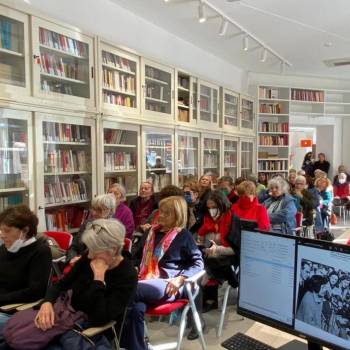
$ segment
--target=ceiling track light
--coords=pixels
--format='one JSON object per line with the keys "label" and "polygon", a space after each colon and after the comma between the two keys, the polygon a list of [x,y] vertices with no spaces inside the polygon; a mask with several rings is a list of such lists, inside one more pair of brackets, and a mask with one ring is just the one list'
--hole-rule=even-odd
{"label": "ceiling track light", "polygon": [[228,22],[227,20],[223,18],[222,20],[218,34],[220,36],[224,36],[226,33],[228,26]]}
{"label": "ceiling track light", "polygon": [[248,51],[249,47],[249,36],[247,35],[246,34],[243,38],[243,51]]}
{"label": "ceiling track light", "polygon": [[261,54],[260,61],[264,63],[266,61],[267,57],[267,49],[265,48],[263,48]]}
{"label": "ceiling track light", "polygon": [[205,22],[207,18],[206,17],[204,4],[202,0],[200,0],[198,6],[198,19],[199,23],[203,23]]}

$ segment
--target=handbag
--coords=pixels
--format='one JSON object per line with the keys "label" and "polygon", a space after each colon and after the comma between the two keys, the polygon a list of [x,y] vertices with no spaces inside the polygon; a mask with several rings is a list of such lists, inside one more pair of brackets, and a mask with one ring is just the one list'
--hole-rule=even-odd
{"label": "handbag", "polygon": [[62,293],[53,306],[55,314],[55,325],[50,329],[44,331],[36,327],[34,321],[39,311],[33,308],[18,312],[12,316],[6,324],[3,333],[6,343],[12,348],[16,350],[35,350],[43,348],[49,344],[52,339],[59,335],[60,335],[73,328],[77,321],[86,318],[85,314],[82,312],[74,310],[71,305],[71,291]]}
{"label": "handbag", "polygon": [[328,241],[332,242],[335,238],[333,233],[326,229],[325,231],[324,229],[324,231],[317,234],[317,239],[321,240]]}

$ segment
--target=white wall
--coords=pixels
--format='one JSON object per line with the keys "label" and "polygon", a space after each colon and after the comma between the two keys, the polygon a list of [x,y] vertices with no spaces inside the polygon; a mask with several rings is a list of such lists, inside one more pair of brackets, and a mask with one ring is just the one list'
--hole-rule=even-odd
{"label": "white wall", "polygon": [[[221,59],[166,31],[108,0],[26,0],[30,9],[46,14],[65,23],[75,26],[83,30],[104,38],[118,45],[135,50],[139,54],[176,67],[184,69],[194,74],[220,84],[237,91],[247,92],[247,72]],[[16,4],[21,6],[25,5],[23,0],[0,0],[8,3],[12,6]]]}
{"label": "white wall", "polygon": [[301,169],[305,154],[308,152],[312,151],[312,147],[300,147],[300,141],[307,139],[314,140],[316,132],[315,128],[301,127],[294,128],[292,127],[289,134],[290,150],[290,166],[293,168],[298,170]]}

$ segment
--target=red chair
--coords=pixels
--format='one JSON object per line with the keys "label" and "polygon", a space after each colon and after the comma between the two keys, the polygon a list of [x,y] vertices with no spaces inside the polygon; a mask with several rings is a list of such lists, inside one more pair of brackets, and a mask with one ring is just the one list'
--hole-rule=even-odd
{"label": "red chair", "polygon": [[[189,299],[179,299],[172,302],[165,302],[161,304],[155,306],[151,306],[147,308],[145,315],[148,316],[158,316],[158,317],[170,315],[173,312],[178,310],[183,309],[180,322],[178,335],[177,339],[176,350],[180,350],[183,337],[186,326],[187,315],[189,310],[191,309],[195,325],[197,329],[199,336],[199,340],[201,344],[203,350],[207,349],[203,334],[201,324],[200,318],[195,305],[194,301],[197,296],[199,292],[200,288],[198,284],[199,279],[205,274],[205,271],[202,271],[194,276],[185,280],[184,288]],[[149,336],[146,324],[145,325],[145,332],[148,337]]]}

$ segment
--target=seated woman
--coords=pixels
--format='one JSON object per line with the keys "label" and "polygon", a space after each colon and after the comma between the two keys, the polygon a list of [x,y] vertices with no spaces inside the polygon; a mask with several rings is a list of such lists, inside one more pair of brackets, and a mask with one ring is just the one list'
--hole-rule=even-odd
{"label": "seated woman", "polygon": [[135,264],[139,270],[139,281],[136,294],[135,303],[132,308],[128,320],[128,332],[125,347],[131,350],[142,350],[146,349],[146,345],[144,341],[144,315],[147,305],[156,304],[167,301],[172,301],[182,296],[183,290],[183,285],[185,279],[194,275],[204,269],[202,256],[194,241],[190,232],[186,229],[187,217],[187,207],[184,198],[177,196],[172,196],[162,200],[159,204],[159,212],[158,225],[152,227],[147,235],[143,235],[143,243],[135,255]]}
{"label": "seated woman", "polygon": [[[227,239],[231,229],[232,215],[230,210],[231,204],[225,195],[220,190],[211,192],[207,200],[207,209],[203,223],[198,232],[198,238],[197,242],[200,246],[204,246],[203,251],[205,255],[205,267],[209,278],[220,280],[227,280],[232,287],[237,288],[237,279],[231,267],[234,263],[234,252]],[[218,286],[204,287],[204,304],[203,313],[217,307],[217,298]]]}
{"label": "seated woman", "polygon": [[125,226],[126,230],[126,238],[131,238],[134,231],[135,227],[132,210],[125,204],[126,198],[126,191],[124,186],[118,183],[115,183],[108,189],[108,193],[113,194],[116,200],[116,209],[113,217],[121,222]]}
{"label": "seated woman", "polygon": [[78,232],[74,237],[73,241],[67,253],[67,261],[72,265],[77,261],[86,250],[86,246],[82,240],[82,236],[88,224],[97,219],[106,219],[110,218],[114,215],[116,206],[116,201],[114,195],[108,194],[104,194],[93,198],[91,202],[91,218],[83,223]]}
{"label": "seated woman", "polygon": [[334,196],[333,203],[336,207],[337,206],[349,205],[350,193],[350,184],[347,180],[347,174],[343,173],[339,173],[337,181],[334,184],[333,188],[334,192]]}
{"label": "seated woman", "polygon": [[269,180],[268,184],[268,188],[270,196],[267,200],[265,200],[264,204],[267,209],[270,220],[271,227],[272,231],[279,233],[294,235],[295,234],[296,222],[295,216],[297,212],[296,206],[293,197],[288,194],[289,186],[287,182],[281,177],[277,176]]}
{"label": "seated woman", "polygon": [[266,230],[266,231],[270,229],[270,222],[268,214],[266,209],[263,205],[258,202],[256,195],[256,189],[255,184],[251,181],[243,181],[237,188],[237,192],[239,196],[238,201],[231,206],[231,213],[241,219],[256,221],[260,230]]}
{"label": "seated woman", "polygon": [[135,293],[137,282],[137,274],[131,261],[121,255],[122,249],[124,244],[125,228],[119,221],[112,219],[98,219],[88,224],[82,238],[83,243],[87,246],[88,250],[75,264],[71,271],[56,284],[49,288],[35,320],[36,326],[44,331],[54,327],[54,312],[53,305],[62,291],[72,290],[71,304],[75,310],[84,312],[87,316],[89,326],[101,326],[111,321],[121,322],[125,310]]}
{"label": "seated woman", "polygon": [[[0,249],[0,305],[16,303],[27,303],[36,301],[44,297],[47,287],[51,269],[51,255],[50,248],[41,240],[36,240],[38,219],[25,204],[5,209],[0,215],[0,238],[2,242]],[[0,343],[2,339],[2,333],[3,327],[9,316],[0,312]]]}

